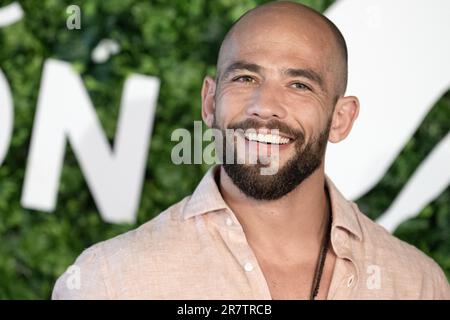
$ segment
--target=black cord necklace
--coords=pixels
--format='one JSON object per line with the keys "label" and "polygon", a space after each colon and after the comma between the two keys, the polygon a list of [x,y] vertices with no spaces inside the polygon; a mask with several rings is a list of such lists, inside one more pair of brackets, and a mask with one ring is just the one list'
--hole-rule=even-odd
{"label": "black cord necklace", "polygon": [[318,259],[315,270],[310,295],[310,300],[314,300],[318,294],[323,271],[328,250],[331,231],[332,216],[330,212],[329,216],[327,229],[326,229],[321,246]]}

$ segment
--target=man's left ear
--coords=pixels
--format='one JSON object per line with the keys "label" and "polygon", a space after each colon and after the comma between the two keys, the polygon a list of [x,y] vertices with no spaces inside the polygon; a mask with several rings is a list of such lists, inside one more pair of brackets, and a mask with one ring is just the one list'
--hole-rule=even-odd
{"label": "man's left ear", "polygon": [[354,122],[358,116],[359,112],[359,100],[354,96],[347,96],[339,98],[336,104],[334,112],[328,140],[333,143],[337,143],[345,139],[350,132]]}

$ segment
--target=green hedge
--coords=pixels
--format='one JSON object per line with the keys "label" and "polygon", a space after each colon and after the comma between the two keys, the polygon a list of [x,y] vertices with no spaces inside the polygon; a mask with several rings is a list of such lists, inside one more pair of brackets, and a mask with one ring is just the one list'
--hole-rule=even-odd
{"label": "green hedge", "polygon": [[[153,217],[173,203],[191,193],[207,168],[203,165],[173,165],[170,161],[171,148],[170,135],[173,129],[180,127],[193,129],[193,120],[200,120],[200,90],[204,74],[214,74],[216,58],[221,39],[233,21],[248,9],[265,1],[253,0],[191,0],[151,1],[147,0],[69,1],[44,0],[40,1],[19,1],[25,12],[24,19],[13,25],[0,29],[0,66],[10,83],[14,101],[14,130],[8,154],[0,169],[0,298],[49,298],[55,280],[83,249],[95,243],[131,229]],[[107,136],[112,145],[115,131],[121,93],[125,78],[133,72],[156,76],[162,80],[142,196],[136,225],[115,225],[104,223],[100,217],[70,146],[67,149],[58,196],[57,209],[52,213],[39,212],[21,208],[20,199],[43,64],[46,58],[55,58],[71,62],[81,74]],[[440,100],[378,186],[357,202],[372,219],[386,209],[414,170],[438,141],[449,131],[450,115],[450,97],[448,93]],[[450,276],[450,192],[448,188],[439,198],[424,209],[418,217],[403,224],[396,232],[398,236],[417,246],[437,260]],[[92,64],[90,57],[91,51],[103,37],[115,39],[121,45],[121,52],[104,64]],[[82,9],[82,30],[66,30],[66,6],[77,3]],[[302,2],[321,11],[325,10],[332,1],[311,0]],[[0,1],[3,6],[13,1]]]}

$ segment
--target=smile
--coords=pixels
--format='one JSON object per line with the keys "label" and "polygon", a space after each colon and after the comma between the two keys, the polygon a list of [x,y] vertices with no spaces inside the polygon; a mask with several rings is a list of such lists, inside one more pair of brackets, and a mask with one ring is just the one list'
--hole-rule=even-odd
{"label": "smile", "polygon": [[269,134],[257,133],[251,132],[253,133],[245,133],[244,135],[247,140],[252,141],[261,142],[259,143],[273,144],[284,145],[290,143],[291,139],[286,137],[280,136],[281,135]]}

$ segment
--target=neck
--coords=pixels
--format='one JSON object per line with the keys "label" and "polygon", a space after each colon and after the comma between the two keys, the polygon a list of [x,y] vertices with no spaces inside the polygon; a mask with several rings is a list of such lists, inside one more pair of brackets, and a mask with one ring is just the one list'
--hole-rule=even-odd
{"label": "neck", "polygon": [[254,248],[275,259],[288,260],[293,262],[308,259],[316,259],[318,251],[321,245],[328,223],[330,206],[328,196],[325,187],[325,178],[323,164],[320,167],[291,192],[279,199],[268,201],[257,200],[246,196],[232,181],[221,166],[220,171],[220,189],[222,196],[241,224],[249,244]]}

